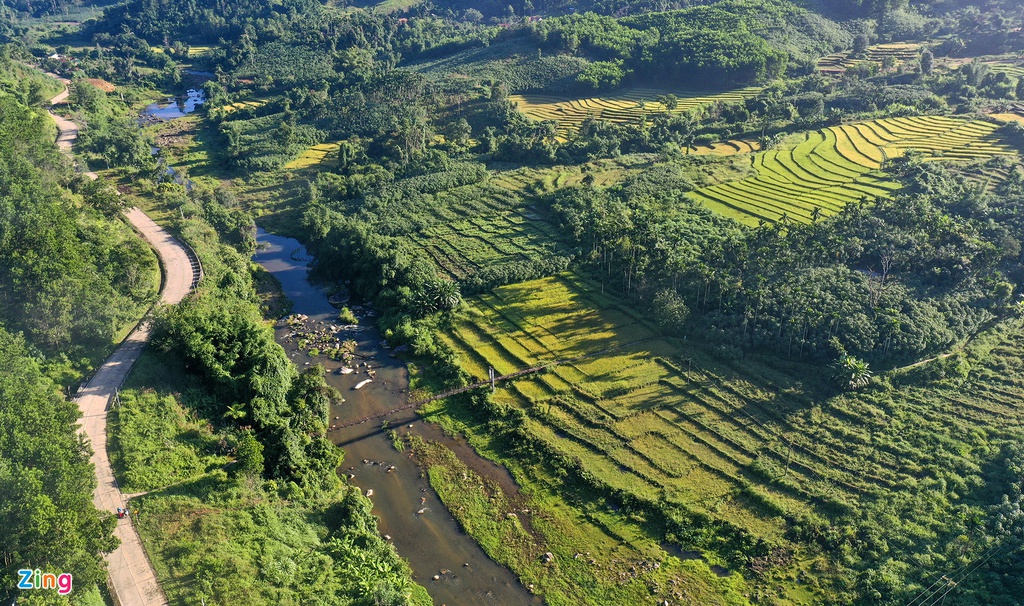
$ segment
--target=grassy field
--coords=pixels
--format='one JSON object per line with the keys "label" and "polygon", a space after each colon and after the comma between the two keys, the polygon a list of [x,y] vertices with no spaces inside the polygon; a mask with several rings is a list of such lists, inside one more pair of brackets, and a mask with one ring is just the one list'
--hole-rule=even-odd
{"label": "grassy field", "polygon": [[897,188],[880,170],[885,161],[905,155],[911,149],[929,154],[928,160],[978,160],[998,156],[1015,156],[1015,150],[993,136],[998,125],[986,121],[937,116],[891,118],[832,127],[804,135],[802,140],[752,156],[751,161],[757,176],[704,188],[694,193],[694,197],[713,210],[749,225],[756,225],[761,221],[779,221],[784,217],[797,222],[811,222],[816,212],[824,216],[836,214],[849,202],[886,195]]}
{"label": "grassy field", "polygon": [[866,50],[864,59],[853,59],[850,52],[837,53],[823,57],[818,61],[818,69],[823,72],[840,73],[861,62],[873,62],[881,65],[886,59],[891,57],[897,65],[903,63],[917,59],[922,49],[922,45],[914,43],[891,43],[871,46]]}
{"label": "grassy field", "polygon": [[678,105],[671,113],[681,113],[698,106],[718,102],[736,102],[757,94],[761,88],[752,87],[725,92],[711,93],[650,88],[638,88],[626,89],[611,95],[579,98],[539,94],[519,94],[510,96],[510,100],[517,105],[519,110],[534,120],[554,120],[558,122],[559,136],[564,137],[577,131],[584,120],[589,116],[612,122],[622,123],[635,121],[645,114],[668,111],[657,99],[660,95],[673,94],[678,97]]}

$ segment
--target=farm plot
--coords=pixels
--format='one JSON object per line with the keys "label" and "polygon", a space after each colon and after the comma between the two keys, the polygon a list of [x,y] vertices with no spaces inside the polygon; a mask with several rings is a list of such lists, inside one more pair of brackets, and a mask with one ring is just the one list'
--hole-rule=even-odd
{"label": "farm plot", "polygon": [[870,46],[865,52],[864,58],[858,59],[851,57],[852,52],[837,53],[823,57],[818,61],[818,70],[826,73],[840,73],[857,64],[866,61],[881,64],[889,58],[897,64],[903,63],[916,59],[920,54],[922,45],[913,43],[892,43]]}
{"label": "farm plot", "polygon": [[313,146],[302,152],[298,157],[284,165],[283,168],[287,170],[296,170],[316,167],[329,161],[328,159],[331,155],[336,153],[340,147],[338,143],[326,143]]}
{"label": "farm plot", "polygon": [[543,177],[544,172],[533,169],[500,172],[489,179],[422,196],[415,196],[389,210],[394,225],[404,225],[400,232],[433,263],[440,274],[461,283],[486,270],[501,272],[502,265],[508,275],[520,275],[524,272],[537,271],[544,261],[567,254],[558,234],[539,214],[537,209],[527,205],[519,193]]}
{"label": "farm plot", "polygon": [[241,109],[262,107],[268,103],[269,99],[251,99],[253,100],[240,101],[225,105],[214,109],[226,113],[230,113]]}
{"label": "farm plot", "polygon": [[880,169],[885,161],[914,150],[930,154],[927,159],[975,160],[1016,154],[1014,150],[994,136],[997,125],[988,122],[940,116],[920,116],[887,119],[837,126],[806,134],[804,140],[789,149],[770,150],[753,156],[752,163],[757,175],[740,180],[723,183],[701,189],[690,194],[711,209],[749,225],[785,220],[805,223],[837,213],[849,202],[885,196],[899,186],[888,180]]}
{"label": "farm plot", "polygon": [[[792,512],[807,506],[786,487],[764,486],[750,489],[751,465],[759,451],[776,439],[765,430],[750,429],[750,420],[737,418],[737,404],[726,395],[699,395],[678,364],[683,352],[651,331],[635,314],[596,292],[569,274],[496,289],[471,301],[472,315],[455,325],[447,338],[474,377],[490,366],[503,373],[533,365],[568,359],[540,377],[526,378],[505,387],[498,396],[526,409],[536,435],[545,436],[552,448],[580,459],[585,467],[614,486],[650,498],[656,495],[727,521],[760,536],[781,537],[784,529],[777,519],[763,511],[766,501]],[[809,492],[819,478],[792,467],[790,482],[806,484]],[[775,455],[762,455],[784,466],[785,460]],[[699,403],[708,398],[707,409]]]}
{"label": "farm plot", "polygon": [[526,262],[559,254],[561,249],[550,227],[542,221],[532,219],[514,211],[502,211],[455,222],[435,225],[413,236],[412,241],[427,254],[442,273],[457,281],[463,280],[484,269],[511,262]]}
{"label": "farm plot", "polygon": [[996,60],[994,61],[983,61],[983,64],[988,67],[991,71],[998,73],[1004,73],[1013,78],[1017,78],[1024,77],[1024,65],[1018,62],[1002,60]]}
{"label": "farm plot", "polygon": [[558,122],[558,134],[563,138],[578,131],[579,127],[588,116],[612,122],[623,123],[634,122],[647,114],[669,111],[657,98],[662,95],[673,94],[678,98],[678,105],[670,113],[681,113],[698,106],[718,102],[736,102],[755,95],[761,90],[758,86],[724,92],[707,93],[649,88],[631,88],[605,97],[569,98],[553,95],[531,94],[510,95],[510,100],[516,104],[521,112],[534,120],[553,120]]}
{"label": "farm plot", "polygon": [[[499,288],[469,300],[470,312],[456,322],[443,339],[453,348],[466,371],[477,377],[485,376],[488,365],[501,373],[561,360],[544,373],[501,384],[494,398],[526,413],[524,428],[549,448],[576,461],[581,468],[610,487],[646,499],[681,506],[759,537],[786,544],[787,521],[806,515],[829,517],[835,512],[855,510],[872,499],[893,499],[913,486],[923,470],[940,463],[978,471],[984,462],[956,446],[958,437],[977,429],[1019,425],[1024,380],[1002,377],[998,365],[978,373],[988,379],[951,398],[908,387],[898,403],[889,402],[881,408],[868,397],[848,396],[820,399],[804,389],[813,380],[778,361],[751,356],[734,364],[718,361],[696,346],[669,341],[657,335],[636,315],[575,274],[562,275]],[[1024,340],[1017,334],[1007,346],[1009,357]]]}

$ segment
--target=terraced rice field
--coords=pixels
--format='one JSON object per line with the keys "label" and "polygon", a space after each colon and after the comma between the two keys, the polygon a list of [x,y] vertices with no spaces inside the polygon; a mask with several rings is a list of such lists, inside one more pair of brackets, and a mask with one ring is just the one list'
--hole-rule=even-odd
{"label": "terraced rice field", "polygon": [[557,254],[561,251],[549,226],[537,217],[528,212],[522,213],[509,210],[484,215],[450,223],[437,224],[413,236],[412,241],[427,253],[441,272],[454,280],[463,280],[483,269],[507,262],[524,261]]}
{"label": "terraced rice field", "polygon": [[739,154],[756,152],[760,150],[760,144],[755,141],[734,139],[708,145],[699,145],[690,149],[687,153],[701,154],[721,156],[727,156]]}
{"label": "terraced rice field", "polygon": [[[490,365],[501,373],[556,360],[607,352],[559,366],[540,376],[519,380],[499,392],[498,396],[527,410],[529,430],[559,451],[580,459],[586,469],[615,487],[651,498],[661,497],[728,520],[759,535],[780,538],[784,529],[777,521],[759,511],[759,506],[739,494],[756,454],[740,443],[743,435],[760,431],[748,428],[749,421],[733,419],[736,406],[719,400],[724,394],[711,395],[713,415],[688,420],[692,398],[683,397],[693,386],[678,369],[680,350],[658,337],[630,311],[593,292],[586,292],[573,276],[566,275],[501,288],[472,300],[472,318],[457,325],[446,337],[469,373],[484,378]],[[800,509],[804,505],[783,490],[763,488],[757,494],[791,508]]]}
{"label": "terraced rice field", "polygon": [[287,170],[297,170],[316,167],[326,162],[331,154],[336,153],[340,147],[338,143],[325,143],[312,146],[306,150],[295,159],[285,164],[283,168]]}
{"label": "terraced rice field", "polygon": [[985,61],[984,63],[991,71],[999,73],[1004,73],[1013,78],[1019,78],[1024,77],[1024,65],[1013,62],[1001,61],[992,61],[994,62]]}
{"label": "terraced rice field", "polygon": [[870,46],[866,51],[864,59],[855,59],[850,57],[852,52],[837,53],[823,57],[818,61],[818,69],[823,72],[840,73],[861,62],[868,61],[882,64],[887,57],[891,57],[899,64],[916,59],[921,51],[921,45],[910,43],[894,43]]}
{"label": "terraced rice field", "polygon": [[588,116],[616,123],[636,122],[642,115],[668,111],[656,98],[662,95],[673,94],[678,97],[678,105],[671,113],[681,113],[698,106],[718,102],[736,102],[755,95],[761,90],[758,86],[719,93],[706,93],[648,88],[631,88],[610,96],[569,99],[559,96],[535,94],[510,95],[510,100],[517,104],[519,110],[534,120],[557,120],[559,136],[563,138],[578,131],[579,127]]}
{"label": "terraced rice field", "polygon": [[754,534],[785,543],[786,518],[812,512],[827,516],[838,508],[905,491],[924,470],[949,456],[972,469],[982,465],[971,453],[942,452],[946,440],[978,428],[1018,425],[1023,399],[1020,379],[1003,378],[995,368],[993,381],[950,397],[907,388],[905,402],[884,411],[859,396],[822,399],[805,390],[806,371],[782,366],[780,362],[750,356],[732,365],[707,356],[699,347],[671,342],[657,335],[634,312],[599,293],[596,286],[570,273],[496,289],[468,301],[472,310],[443,336],[469,374],[486,378],[488,366],[502,373],[559,360],[564,363],[500,386],[494,398],[526,412],[526,429],[550,448],[578,461],[583,469],[612,487],[642,497],[681,505]]}
{"label": "terraced rice field", "polygon": [[790,149],[771,150],[752,156],[756,176],[703,188],[690,194],[711,209],[749,225],[786,219],[798,222],[811,222],[816,214],[827,216],[837,213],[849,202],[887,195],[898,187],[880,171],[884,162],[913,150],[931,154],[927,159],[975,160],[1016,154],[1014,149],[994,137],[995,123],[940,116],[893,118],[827,128],[807,135],[805,139]]}
{"label": "terraced rice field", "polygon": [[525,205],[518,193],[535,181],[542,172],[528,169],[498,173],[488,183],[464,186],[436,194],[438,211],[434,222],[408,235],[413,243],[426,253],[441,273],[457,281],[462,281],[487,268],[502,264],[566,254],[554,229],[531,208]]}

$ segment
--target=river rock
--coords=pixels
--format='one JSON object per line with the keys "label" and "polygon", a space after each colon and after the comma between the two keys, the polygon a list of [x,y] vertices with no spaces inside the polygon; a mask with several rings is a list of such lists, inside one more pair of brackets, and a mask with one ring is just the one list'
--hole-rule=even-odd
{"label": "river rock", "polygon": [[338,309],[343,306],[350,300],[351,296],[347,289],[343,289],[329,297],[327,302]]}

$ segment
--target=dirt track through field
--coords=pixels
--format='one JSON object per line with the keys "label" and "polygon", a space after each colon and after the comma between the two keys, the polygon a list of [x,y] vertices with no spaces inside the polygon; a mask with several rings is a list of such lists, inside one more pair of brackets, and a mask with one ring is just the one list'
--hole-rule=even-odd
{"label": "dirt track through field", "polygon": [[[98,481],[93,503],[101,510],[114,513],[118,507],[128,508],[127,498],[120,490],[113,473],[106,448],[107,441],[106,424],[108,411],[118,391],[150,337],[150,327],[145,318],[101,366],[76,399],[83,416],[81,421],[82,431],[91,444],[94,452],[91,458]],[[120,606],[160,606],[168,604],[131,518],[119,519],[114,533],[120,541],[120,546],[107,556],[110,586]],[[185,247],[137,207],[125,211],[126,217],[158,254],[162,267],[161,303],[174,304],[182,300],[198,281],[201,270]],[[78,134],[78,124],[49,112],[60,130],[56,143],[61,150],[69,155]],[[51,100],[52,105],[67,99],[67,88]],[[98,178],[94,172],[85,171],[92,180]]]}

